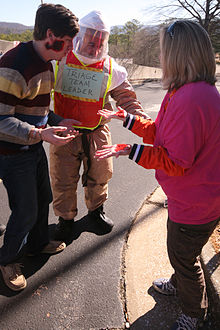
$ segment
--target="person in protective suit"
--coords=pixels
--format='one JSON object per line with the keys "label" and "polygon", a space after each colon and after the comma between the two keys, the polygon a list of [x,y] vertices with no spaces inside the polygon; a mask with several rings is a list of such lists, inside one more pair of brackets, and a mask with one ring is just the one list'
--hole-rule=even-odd
{"label": "person in protective suit", "polygon": [[82,179],[85,196],[85,202],[88,209],[88,216],[91,220],[96,221],[105,232],[111,232],[114,222],[105,215],[103,205],[108,196],[108,182],[112,176],[113,165],[111,158],[99,163],[94,157],[95,152],[104,145],[111,144],[111,135],[107,124],[108,120],[101,117],[97,112],[101,109],[113,110],[109,100],[110,95],[115,101],[117,107],[121,107],[131,114],[136,114],[148,118],[136,96],[133,88],[127,78],[127,73],[125,68],[117,64],[108,54],[108,42],[110,30],[104,21],[101,13],[94,10],[79,21],[80,30],[73,42],[73,50],[55,66],[54,112],[65,118],[72,118],[80,122],[80,126],[75,126],[82,134],[65,146],[60,147],[56,146],[50,146],[50,170],[53,193],[53,206],[55,214],[60,218],[55,230],[55,238],[67,241],[72,238],[74,219],[77,214],[77,185],[80,177],[79,172],[82,161],[84,168]]}

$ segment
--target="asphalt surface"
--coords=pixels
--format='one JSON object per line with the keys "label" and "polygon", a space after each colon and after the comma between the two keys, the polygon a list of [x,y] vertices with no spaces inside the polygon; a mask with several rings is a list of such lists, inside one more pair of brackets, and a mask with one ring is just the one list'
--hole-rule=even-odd
{"label": "asphalt surface", "polygon": [[[166,231],[165,225],[167,214],[167,210],[163,208],[164,195],[157,190],[158,185],[154,177],[154,171],[147,171],[124,157],[114,160],[114,174],[109,186],[109,199],[105,205],[106,214],[114,220],[115,224],[113,231],[105,236],[84,217],[87,212],[84,201],[82,188],[79,184],[78,199],[79,214],[76,219],[75,232],[72,243],[60,254],[49,257],[45,255],[35,258],[26,258],[22,261],[24,265],[23,271],[28,281],[28,286],[24,291],[17,293],[6,288],[0,276],[0,330],[31,330],[64,329],[79,330],[124,329],[128,327],[139,330],[150,329],[167,329],[179,313],[178,300],[155,294],[151,286],[152,280],[161,276],[169,276],[172,271],[167,260],[165,243]],[[161,101],[165,92],[161,90],[160,83],[152,82],[135,87],[138,97],[146,111],[154,120],[159,109]],[[141,140],[123,128],[120,122],[111,122],[110,126],[114,143],[137,143]],[[0,185],[0,223],[7,223],[9,212],[6,193],[1,183]],[[57,220],[51,206],[49,221],[51,233]],[[216,259],[212,256],[207,263],[211,265],[210,260],[214,261],[215,267],[211,266],[212,274],[217,273]],[[213,322],[208,324],[213,330],[215,325]],[[49,145],[45,144],[47,150]]]}

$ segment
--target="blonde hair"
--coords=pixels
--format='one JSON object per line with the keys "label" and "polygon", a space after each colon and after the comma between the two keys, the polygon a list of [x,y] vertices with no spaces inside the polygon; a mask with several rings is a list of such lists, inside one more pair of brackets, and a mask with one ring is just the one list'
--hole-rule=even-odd
{"label": "blonde hair", "polygon": [[174,88],[178,88],[187,83],[199,81],[205,81],[213,86],[216,81],[215,73],[216,67],[215,58],[210,39],[205,29],[197,23],[187,20],[177,21],[168,27],[164,27],[161,31],[160,38],[161,62],[163,74],[162,78],[163,88],[170,90]]}

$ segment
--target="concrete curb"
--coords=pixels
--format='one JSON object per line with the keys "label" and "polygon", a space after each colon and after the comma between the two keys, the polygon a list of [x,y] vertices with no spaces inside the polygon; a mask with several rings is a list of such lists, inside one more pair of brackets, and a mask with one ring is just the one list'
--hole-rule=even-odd
{"label": "concrete curb", "polygon": [[[127,241],[124,253],[125,257],[125,294],[127,319],[132,330],[149,329],[168,329],[178,316],[180,312],[178,298],[169,297],[155,293],[152,287],[152,281],[157,278],[164,277],[170,277],[173,271],[170,265],[166,250],[166,230],[167,210],[162,206],[166,197],[160,186],[146,199],[133,222]],[[219,297],[220,289],[220,278],[219,255],[215,253],[209,241],[203,249],[202,258],[206,278],[212,316],[217,321],[219,317],[220,301]]]}
{"label": "concrete curb", "polygon": [[220,326],[220,266],[220,253],[217,254],[214,249],[210,241],[211,240],[209,240],[202,250],[201,258],[206,279],[207,285],[207,289],[209,298],[210,308],[212,314],[216,321],[217,322],[219,322],[219,328]]}
{"label": "concrete curb", "polygon": [[166,197],[161,188],[157,188],[147,199],[142,206],[133,222],[127,241],[125,255],[125,294],[127,315],[127,319],[132,329],[142,330],[147,329],[155,330],[162,329],[168,329],[177,317],[179,310],[176,298],[171,298],[155,293],[152,287],[152,281],[157,278],[164,277],[170,278],[172,272],[172,268],[169,262],[166,247],[166,230],[167,210],[162,206]]}

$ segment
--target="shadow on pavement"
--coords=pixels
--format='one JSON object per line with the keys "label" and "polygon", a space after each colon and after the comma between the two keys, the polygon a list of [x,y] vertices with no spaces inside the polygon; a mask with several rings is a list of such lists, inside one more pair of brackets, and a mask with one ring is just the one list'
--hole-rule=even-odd
{"label": "shadow on pavement", "polygon": [[[109,233],[109,231],[105,231],[94,221],[92,221],[87,215],[74,222],[74,231],[72,237],[65,243],[68,245],[70,245],[74,240],[78,239],[83,232],[88,232],[93,233],[99,236],[105,235]],[[50,235],[53,239],[55,227],[56,225],[54,224],[52,224],[50,225],[49,226]]]}
{"label": "shadow on pavement", "polygon": [[155,306],[149,311],[145,314],[138,318],[130,327],[131,330],[143,330],[147,329],[156,330],[162,330],[169,329],[172,324],[176,319],[180,310],[178,297],[168,296],[163,295],[155,291],[151,285],[147,292],[155,301]]}
{"label": "shadow on pavement", "polygon": [[[57,280],[62,275],[74,269],[79,264],[86,263],[96,253],[102,249],[106,248],[115,241],[127,234],[128,227],[124,224],[108,235],[108,237],[95,243],[78,255],[73,255],[69,254],[64,261],[53,269],[53,271],[41,272],[40,276],[36,276],[23,291],[17,292],[13,292],[4,285],[1,275],[0,278],[0,311],[1,319],[7,320],[17,308],[20,305],[25,311],[25,304],[32,302],[31,297],[40,297],[42,292],[48,289],[51,290],[56,286]],[[50,258],[48,255],[40,255],[37,257],[27,257],[22,261],[25,265],[24,275],[27,277],[32,275],[45,265]],[[84,217],[76,222],[77,226],[78,234],[73,237],[78,238],[83,231],[95,231],[95,227],[92,225],[87,226],[87,221]],[[53,231],[56,225],[52,223],[50,230]],[[21,315],[26,315],[24,310],[23,314]]]}
{"label": "shadow on pavement", "polygon": [[[130,327],[131,330],[143,330],[147,329],[156,330],[162,330],[169,329],[181,313],[181,310],[179,305],[179,301],[178,297],[166,296],[156,292],[151,286],[148,291],[148,294],[152,296],[156,303],[154,307],[149,311],[145,314],[138,318]],[[204,323],[203,326],[198,329],[203,330],[219,330],[219,322],[217,325],[216,320],[214,320],[208,311],[207,319]]]}
{"label": "shadow on pavement", "polygon": [[220,252],[216,254],[209,260],[209,261],[206,266],[209,270],[210,275],[211,274],[214,273],[214,272],[218,267],[220,264]]}
{"label": "shadow on pavement", "polygon": [[77,239],[83,232],[88,232],[93,233],[99,236],[105,235],[109,233],[109,231],[106,231],[101,228],[100,227],[96,222],[91,220],[88,216],[84,216],[84,217],[74,223],[74,230],[75,234],[74,235],[73,240]]}
{"label": "shadow on pavement", "polygon": [[[22,271],[26,279],[27,279],[36,273],[47,263],[51,256],[47,254],[38,254],[40,255],[29,257],[24,257],[20,258],[18,262],[19,262],[24,266]],[[102,230],[95,222],[90,220],[86,215],[74,223],[74,232],[71,240],[67,241],[67,245],[70,245],[74,240],[78,239],[83,232],[90,232],[95,234],[99,236],[108,234],[108,232]],[[11,297],[19,295],[22,291],[16,292],[9,289],[4,283],[2,276],[0,271],[0,296]],[[53,238],[55,228],[56,224],[50,224],[49,229],[50,237]]]}
{"label": "shadow on pavement", "polygon": [[[22,257],[19,261],[22,265],[22,271],[26,279],[30,277],[42,268],[46,263],[49,260],[50,256],[45,254],[46,255],[41,254],[41,255],[33,257]],[[22,291],[18,291],[16,292],[9,289],[5,284],[2,277],[2,274],[0,274],[0,296],[12,297],[13,296],[19,295]]]}

